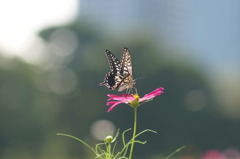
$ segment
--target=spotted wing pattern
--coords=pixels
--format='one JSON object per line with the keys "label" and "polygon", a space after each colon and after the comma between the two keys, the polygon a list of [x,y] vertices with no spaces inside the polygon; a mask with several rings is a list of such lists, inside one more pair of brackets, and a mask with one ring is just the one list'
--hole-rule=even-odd
{"label": "spotted wing pattern", "polygon": [[120,72],[120,63],[116,56],[108,50],[106,50],[105,53],[107,57],[109,64],[110,68],[110,72],[107,73],[105,78],[104,81],[105,82],[100,83],[100,86],[104,85],[110,89],[114,90],[117,89],[118,85],[121,81],[120,76],[119,78]]}
{"label": "spotted wing pattern", "polygon": [[123,49],[121,60],[120,63],[120,73],[123,77],[123,79],[121,83],[118,88],[118,91],[122,91],[126,89],[131,89],[135,83],[134,79],[133,81],[132,67],[132,63],[131,56],[128,49],[126,48]]}
{"label": "spotted wing pattern", "polygon": [[110,68],[110,72],[107,73],[105,78],[104,81],[105,82],[100,83],[100,85],[104,85],[110,89],[114,90],[118,89],[118,91],[123,91],[123,90],[132,88],[135,83],[135,82],[133,79],[132,70],[132,66],[131,57],[128,49],[126,48],[124,48],[122,54],[121,61],[119,62],[115,55],[109,51],[107,49],[106,52],[105,51],[109,64]]}

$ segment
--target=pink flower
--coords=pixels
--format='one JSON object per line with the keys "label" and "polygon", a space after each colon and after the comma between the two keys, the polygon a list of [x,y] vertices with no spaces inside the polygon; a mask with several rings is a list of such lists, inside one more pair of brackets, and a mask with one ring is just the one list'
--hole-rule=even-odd
{"label": "pink flower", "polygon": [[117,95],[109,94],[106,96],[111,97],[106,101],[108,101],[106,105],[111,105],[111,106],[108,110],[109,113],[113,108],[122,103],[124,103],[130,105],[130,106],[135,108],[139,107],[139,106],[144,103],[140,103],[142,102],[146,102],[163,93],[164,88],[162,87],[160,87],[153,91],[148,94],[144,95],[141,99],[138,94],[123,94]]}
{"label": "pink flower", "polygon": [[226,159],[226,158],[223,153],[217,150],[210,150],[206,152],[205,152],[202,157],[204,159]]}

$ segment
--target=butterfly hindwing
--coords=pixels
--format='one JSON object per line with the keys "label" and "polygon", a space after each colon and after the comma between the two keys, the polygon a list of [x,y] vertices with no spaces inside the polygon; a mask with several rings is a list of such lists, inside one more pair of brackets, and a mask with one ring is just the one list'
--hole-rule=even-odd
{"label": "butterfly hindwing", "polygon": [[117,86],[117,84],[118,82],[115,77],[116,77],[116,73],[110,72],[109,71],[106,75],[105,80],[104,78],[104,82],[100,83],[100,85],[104,85],[108,88],[113,90],[117,89],[118,84]]}

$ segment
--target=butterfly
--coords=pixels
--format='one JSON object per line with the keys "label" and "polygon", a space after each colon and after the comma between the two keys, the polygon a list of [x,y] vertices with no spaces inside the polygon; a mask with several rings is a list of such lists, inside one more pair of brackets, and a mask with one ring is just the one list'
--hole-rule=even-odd
{"label": "butterfly", "polygon": [[99,84],[101,85],[100,86],[104,85],[108,88],[112,90],[115,90],[122,91],[126,89],[128,90],[132,89],[134,84],[137,83],[133,79],[132,69],[132,65],[131,56],[128,49],[126,48],[124,48],[122,52],[121,60],[119,61],[115,55],[108,50],[105,51],[109,64],[110,68],[110,72],[107,73],[105,78],[103,82]]}

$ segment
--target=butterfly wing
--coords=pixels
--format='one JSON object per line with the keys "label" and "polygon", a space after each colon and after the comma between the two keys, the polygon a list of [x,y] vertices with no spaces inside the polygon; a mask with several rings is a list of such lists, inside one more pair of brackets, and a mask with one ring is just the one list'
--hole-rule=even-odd
{"label": "butterfly wing", "polygon": [[110,72],[107,73],[105,78],[104,81],[105,82],[100,83],[100,86],[104,85],[108,88],[114,90],[116,90],[118,88],[120,81],[121,83],[121,78],[119,78],[120,72],[120,63],[116,56],[108,50],[106,50],[105,53],[107,57],[109,64],[110,68]]}
{"label": "butterfly wing", "polygon": [[120,72],[120,63],[116,56],[108,50],[106,50],[105,53],[107,57],[109,64],[110,68],[110,72],[117,73],[119,70]]}
{"label": "butterfly wing", "polygon": [[120,73],[123,77],[122,81],[119,86],[118,89],[118,91],[122,91],[126,89],[132,88],[135,83],[135,81],[133,79],[132,67],[132,63],[131,56],[128,49],[126,48],[124,48],[122,52],[122,55],[120,63]]}
{"label": "butterfly wing", "polygon": [[123,75],[129,74],[132,78],[132,65],[131,56],[128,49],[126,48],[124,48],[122,52],[122,55],[120,63],[120,73]]}
{"label": "butterfly wing", "polygon": [[135,81],[133,80],[132,71],[132,66],[131,57],[128,49],[126,48],[124,48],[122,54],[121,60],[119,63],[119,61],[115,55],[108,50],[105,51],[109,64],[110,68],[110,72],[107,73],[105,78],[104,81],[105,82],[100,83],[100,86],[104,85],[108,88],[114,90],[118,89],[118,91],[122,91],[129,88],[132,88],[133,84],[135,84]]}

